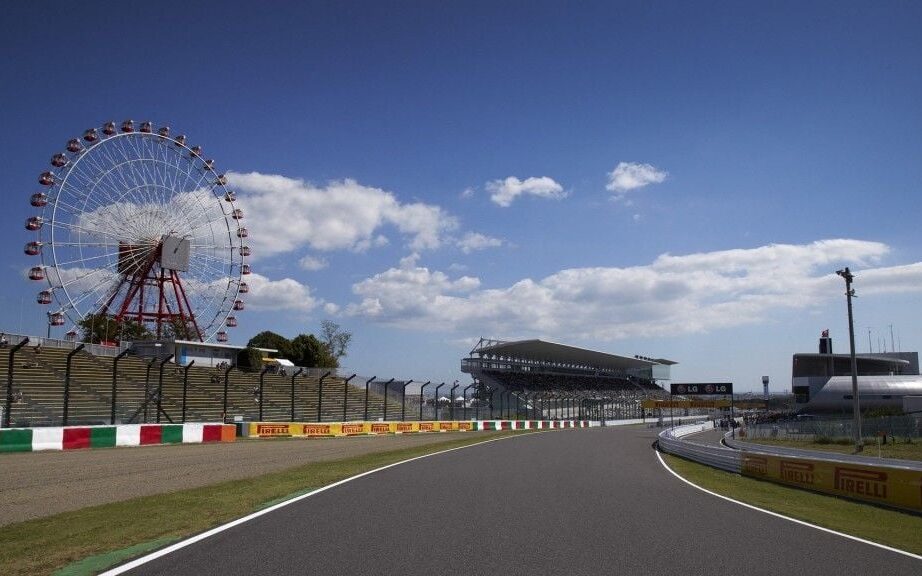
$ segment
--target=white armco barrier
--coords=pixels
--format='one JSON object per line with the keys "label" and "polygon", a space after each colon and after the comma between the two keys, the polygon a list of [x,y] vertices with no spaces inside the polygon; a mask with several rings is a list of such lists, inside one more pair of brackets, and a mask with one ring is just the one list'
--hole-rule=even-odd
{"label": "white armco barrier", "polygon": [[684,437],[695,433],[713,429],[713,423],[705,422],[666,429],[658,435],[658,446],[662,451],[717,468],[736,473],[740,473],[742,464],[740,452],[732,449],[685,440]]}

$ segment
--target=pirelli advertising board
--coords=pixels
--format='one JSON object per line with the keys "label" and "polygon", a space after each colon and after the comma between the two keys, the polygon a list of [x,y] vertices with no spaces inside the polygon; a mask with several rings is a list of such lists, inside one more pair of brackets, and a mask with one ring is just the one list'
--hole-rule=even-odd
{"label": "pirelli advertising board", "polygon": [[783,457],[742,451],[742,474],[748,476],[839,496],[922,512],[922,471],[914,471],[835,462]]}
{"label": "pirelli advertising board", "polygon": [[704,409],[725,408],[729,408],[731,404],[729,400],[722,399],[708,400],[658,400],[648,399],[641,402],[644,409],[655,409],[674,408],[685,409],[700,408]]}
{"label": "pirelli advertising board", "polygon": [[459,431],[471,431],[475,429],[474,423],[470,421],[451,421],[429,422],[371,422],[339,423],[274,423],[259,422],[249,423],[248,436],[267,437],[317,437],[377,434],[396,434],[426,432]]}

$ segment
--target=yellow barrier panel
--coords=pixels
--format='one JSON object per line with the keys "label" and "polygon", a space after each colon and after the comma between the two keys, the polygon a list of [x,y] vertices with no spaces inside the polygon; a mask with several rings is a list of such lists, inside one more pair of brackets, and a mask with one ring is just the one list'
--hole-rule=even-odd
{"label": "yellow barrier panel", "polygon": [[[420,422],[356,422],[334,423],[302,423],[254,422],[248,423],[246,435],[252,437],[321,437],[372,434],[397,434],[427,432],[470,431],[478,430],[477,423],[473,421],[424,421]],[[540,422],[541,428],[563,427],[563,423],[555,425],[549,422]],[[489,421],[491,425],[488,429],[500,429],[499,425],[494,425]],[[538,421],[534,421],[531,428],[537,428]],[[512,429],[512,423],[502,429]]]}
{"label": "yellow barrier panel", "polygon": [[922,511],[922,472],[880,467],[758,454],[742,451],[742,474],[749,476],[830,494],[916,511]]}
{"label": "yellow barrier panel", "polygon": [[667,408],[680,408],[684,409],[695,408],[730,408],[730,400],[648,400],[642,401],[642,407],[646,409]]}

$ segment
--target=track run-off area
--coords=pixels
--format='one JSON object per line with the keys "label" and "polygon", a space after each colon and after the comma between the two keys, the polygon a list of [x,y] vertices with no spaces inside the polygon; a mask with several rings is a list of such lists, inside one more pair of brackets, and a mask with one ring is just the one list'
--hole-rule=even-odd
{"label": "track run-off area", "polygon": [[632,426],[565,430],[523,434],[422,457],[344,481],[177,544],[106,573],[208,575],[297,573],[314,574],[477,574],[527,575],[542,574],[716,574],[840,576],[844,574],[919,575],[922,571],[922,560],[772,515],[715,496],[691,486],[664,468],[652,447],[657,431],[646,427]]}

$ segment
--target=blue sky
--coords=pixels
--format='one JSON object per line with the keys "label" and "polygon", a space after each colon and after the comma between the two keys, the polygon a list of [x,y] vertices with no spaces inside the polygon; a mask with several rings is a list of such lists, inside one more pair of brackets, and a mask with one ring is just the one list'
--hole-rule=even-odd
{"label": "blue sky", "polygon": [[614,353],[672,358],[676,381],[733,381],[739,390],[760,389],[761,375],[771,375],[773,389],[789,388],[791,354],[815,349],[820,330],[830,328],[837,352],[848,350],[843,282],[833,273],[846,264],[855,272],[858,351],[890,347],[890,325],[902,350],[918,350],[922,341],[922,237],[919,226],[922,160],[922,5],[915,2],[586,2],[522,2],[84,3],[22,2],[3,6],[0,67],[1,183],[7,204],[0,217],[7,275],[0,291],[0,323],[8,332],[45,333],[44,309],[33,302],[39,286],[24,276],[33,261],[22,252],[37,176],[69,139],[108,120],[150,120],[190,135],[228,172],[250,229],[255,285],[230,341],[241,344],[266,328],[289,336],[318,330],[321,319],[330,318],[355,334],[345,365],[361,375],[450,381],[460,377],[460,360],[480,336],[502,339],[540,338]]}

